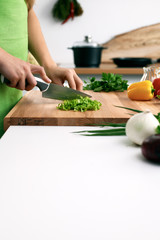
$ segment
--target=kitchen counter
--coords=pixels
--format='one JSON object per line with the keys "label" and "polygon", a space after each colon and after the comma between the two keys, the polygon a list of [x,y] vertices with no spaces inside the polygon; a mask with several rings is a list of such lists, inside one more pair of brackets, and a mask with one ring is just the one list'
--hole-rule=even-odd
{"label": "kitchen counter", "polygon": [[106,63],[108,64],[101,64],[99,68],[75,68],[76,73],[79,74],[102,74],[103,72],[108,73],[120,74],[127,75],[132,75],[143,74],[143,68],[120,68],[116,66],[117,65],[110,63]]}
{"label": "kitchen counter", "polygon": [[77,74],[102,74],[103,72],[108,73],[120,74],[127,75],[142,75],[143,73],[143,68],[120,68],[115,65],[116,64],[110,63],[102,63],[99,68],[76,68],[75,65],[71,64],[58,64],[59,66],[69,68],[74,68]]}
{"label": "kitchen counter", "polygon": [[0,141],[0,149],[1,153],[0,164],[0,239],[10,240],[14,239],[19,240],[26,240],[30,239],[47,240],[53,239],[58,240],[97,240],[99,239],[104,240],[108,239],[113,240],[151,240],[149,239],[159,240],[160,233],[159,222],[160,210],[159,206],[160,198],[159,184],[160,180],[160,166],[149,163],[143,158],[140,148],[134,145],[128,140],[126,136],[112,137],[88,137],[73,133],[75,131],[94,128],[92,127],[55,127],[13,126],[9,128]]}

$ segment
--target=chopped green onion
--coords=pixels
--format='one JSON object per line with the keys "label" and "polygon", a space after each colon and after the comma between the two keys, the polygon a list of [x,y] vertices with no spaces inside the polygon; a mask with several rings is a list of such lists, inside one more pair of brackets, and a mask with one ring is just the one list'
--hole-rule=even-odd
{"label": "chopped green onion", "polygon": [[99,110],[101,105],[102,105],[101,103],[96,100],[93,100],[88,97],[81,97],[78,99],[68,100],[64,100],[63,103],[58,104],[58,109],[66,111],[71,110],[84,112],[88,110]]}

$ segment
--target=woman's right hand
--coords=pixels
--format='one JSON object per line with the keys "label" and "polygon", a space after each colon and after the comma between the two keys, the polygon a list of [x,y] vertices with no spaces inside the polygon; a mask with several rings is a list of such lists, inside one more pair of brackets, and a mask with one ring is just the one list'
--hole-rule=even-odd
{"label": "woman's right hand", "polygon": [[[36,85],[37,84],[35,79],[33,75],[35,72],[35,74],[39,74],[44,81],[48,83],[52,82],[51,81],[47,76],[45,72],[43,67],[35,65],[33,65],[22,60],[11,55],[2,49],[0,47],[0,73],[11,82],[8,84],[6,84],[10,87],[15,88],[21,90],[26,90],[28,91],[34,88]],[[26,83],[27,81],[27,85]]]}

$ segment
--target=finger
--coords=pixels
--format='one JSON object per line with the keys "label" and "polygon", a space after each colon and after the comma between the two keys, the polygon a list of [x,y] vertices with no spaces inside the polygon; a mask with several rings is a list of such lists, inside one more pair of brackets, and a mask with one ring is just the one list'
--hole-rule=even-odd
{"label": "finger", "polygon": [[12,88],[15,88],[17,84],[18,83],[16,83],[12,81],[12,82],[5,84],[8,86]]}
{"label": "finger", "polygon": [[76,89],[80,91],[84,90],[83,89],[83,81],[79,78],[77,74],[75,74],[74,77],[76,85]]}
{"label": "finger", "polygon": [[26,77],[27,85],[25,86],[25,90],[28,91],[29,91],[35,87],[37,83],[34,77],[31,72],[28,72],[27,76]]}
{"label": "finger", "polygon": [[16,88],[18,81],[18,79],[14,78],[16,79],[9,80],[9,82],[7,83],[7,87],[8,86],[12,88]]}
{"label": "finger", "polygon": [[25,76],[21,78],[18,82],[16,86],[16,89],[23,90],[25,90]]}
{"label": "finger", "polygon": [[48,83],[51,83],[51,81],[47,76],[45,71],[43,67],[35,65],[30,64],[30,68],[32,73],[36,73],[40,75],[43,80]]}
{"label": "finger", "polygon": [[62,80],[61,80],[54,78],[52,79],[52,83],[62,86],[63,86],[63,84]]}
{"label": "finger", "polygon": [[68,83],[70,87],[71,88],[76,90],[76,86],[73,76],[70,76],[69,80],[68,78]]}
{"label": "finger", "polygon": [[76,89],[76,84],[72,73],[67,73],[66,76],[66,80],[67,80],[70,87],[70,88],[75,89]]}

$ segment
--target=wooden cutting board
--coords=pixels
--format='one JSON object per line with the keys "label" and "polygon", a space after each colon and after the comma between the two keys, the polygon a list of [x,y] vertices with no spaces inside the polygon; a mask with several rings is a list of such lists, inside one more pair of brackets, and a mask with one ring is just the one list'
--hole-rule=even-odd
{"label": "wooden cutting board", "polygon": [[120,108],[115,107],[114,105],[122,106],[142,110],[150,109],[152,113],[156,114],[156,113],[160,112],[160,100],[154,98],[150,101],[133,101],[127,98],[127,92],[110,92],[108,93],[102,92],[84,91],[89,94],[92,95],[92,99],[96,99],[102,103],[100,110],[96,111],[77,112],[71,111],[67,111],[57,110],[57,105],[62,101],[43,98],[41,92],[33,90],[25,95],[18,103],[9,113],[4,120],[4,129],[6,130],[11,125],[28,125],[51,126],[84,126],[90,124],[98,124],[106,122],[116,123],[120,123],[125,122],[129,119],[130,115],[129,116],[130,111]]}
{"label": "wooden cutting board", "polygon": [[101,62],[103,63],[112,61],[112,58],[121,57],[146,57],[154,59],[159,59],[160,57],[160,25],[159,23],[151,25],[142,27],[141,27],[137,29],[117,35],[115,37],[108,41],[102,45],[108,49],[103,50],[102,53],[102,58]]}

